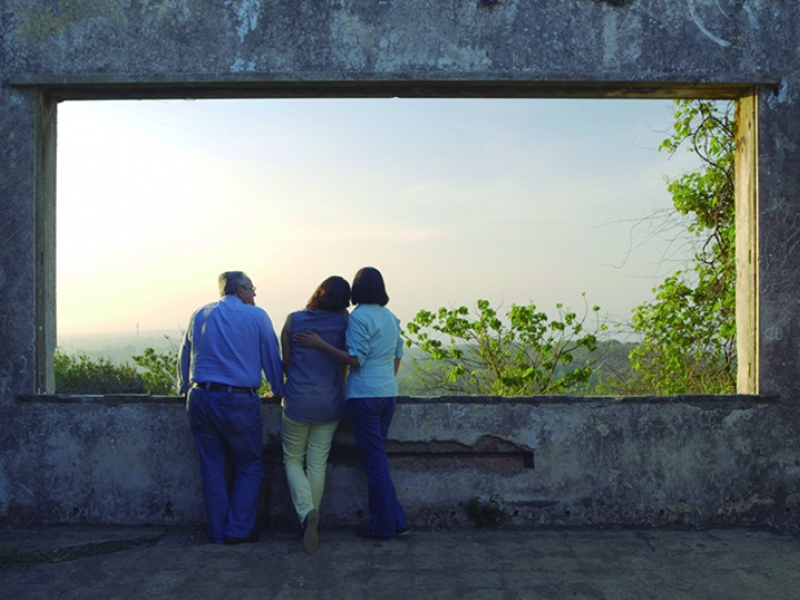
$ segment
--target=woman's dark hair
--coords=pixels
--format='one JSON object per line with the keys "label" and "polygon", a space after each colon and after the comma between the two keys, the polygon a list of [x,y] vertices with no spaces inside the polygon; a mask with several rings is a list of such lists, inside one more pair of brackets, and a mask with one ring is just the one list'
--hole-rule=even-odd
{"label": "woman's dark hair", "polygon": [[305,308],[309,310],[321,310],[335,312],[341,311],[347,308],[350,304],[350,285],[344,278],[337,276],[331,276],[322,282],[313,294]]}
{"label": "woman's dark hair", "polygon": [[378,304],[384,307],[389,301],[382,275],[378,270],[372,267],[365,267],[358,271],[353,281],[351,299],[354,304]]}

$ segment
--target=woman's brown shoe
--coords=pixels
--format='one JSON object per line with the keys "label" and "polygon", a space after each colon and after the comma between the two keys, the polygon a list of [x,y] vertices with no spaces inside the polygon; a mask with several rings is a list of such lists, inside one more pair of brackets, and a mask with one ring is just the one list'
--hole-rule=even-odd
{"label": "woman's brown shoe", "polygon": [[313,508],[307,515],[304,522],[303,545],[306,553],[313,553],[317,548],[319,540],[318,528],[319,520],[319,511]]}

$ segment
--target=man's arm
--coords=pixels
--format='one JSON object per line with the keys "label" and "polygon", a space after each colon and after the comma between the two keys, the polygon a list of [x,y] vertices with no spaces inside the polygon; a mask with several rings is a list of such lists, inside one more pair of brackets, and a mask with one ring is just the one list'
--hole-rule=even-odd
{"label": "man's arm", "polygon": [[283,396],[283,388],[284,382],[283,369],[277,335],[276,335],[270,319],[266,312],[262,311],[263,316],[261,336],[261,363],[262,369],[270,385],[273,394],[279,396]]}
{"label": "man's arm", "polygon": [[192,347],[190,335],[193,325],[193,319],[184,334],[178,353],[177,362],[177,382],[179,393],[185,397],[191,384],[190,377],[190,373],[191,353]]}
{"label": "man's arm", "polygon": [[282,364],[284,373],[287,373],[290,365],[292,356],[291,341],[289,335],[291,324],[291,314],[287,316],[287,317],[281,332],[281,340]]}

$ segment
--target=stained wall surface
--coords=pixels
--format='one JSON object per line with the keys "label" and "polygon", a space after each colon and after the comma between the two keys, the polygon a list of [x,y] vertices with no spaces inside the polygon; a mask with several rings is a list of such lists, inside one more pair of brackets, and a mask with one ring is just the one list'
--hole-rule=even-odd
{"label": "stained wall surface", "polygon": [[[386,447],[397,492],[415,528],[470,525],[467,507],[476,496],[484,507],[493,497],[507,516],[507,525],[521,527],[584,526],[699,526],[797,523],[800,517],[799,419],[787,419],[780,403],[747,396],[732,397],[638,398],[400,398]],[[182,403],[175,398],[97,397],[38,397],[23,398],[13,406],[0,409],[0,418],[10,430],[25,434],[6,436],[0,448],[0,515],[13,522],[160,524],[198,524],[204,521],[198,459]],[[368,513],[366,482],[347,420],[338,429],[330,459],[322,512],[326,526],[358,525]],[[275,402],[263,403],[266,470],[259,507],[261,523],[274,527],[299,526],[288,492],[280,444],[280,406]]]}
{"label": "stained wall surface", "polygon": [[[754,213],[746,220],[757,223],[741,265],[753,264],[752,288],[743,296],[754,311],[745,334],[753,336],[753,354],[747,358],[754,382],[752,391],[777,399],[740,431],[744,443],[780,457],[785,496],[798,493],[797,475],[787,457],[796,451],[778,423],[797,423],[797,386],[800,375],[799,267],[800,81],[800,4],[786,0],[447,0],[311,0],[300,2],[269,0],[0,0],[0,263],[0,406],[16,415],[0,422],[0,481],[7,496],[0,506],[21,502],[17,471],[8,467],[9,450],[26,439],[44,439],[44,424],[60,418],[78,429],[67,405],[46,409],[16,402],[17,395],[52,391],[52,353],[55,337],[55,133],[58,100],[86,98],[376,96],[712,97],[745,98],[757,117],[747,147],[753,147]],[[485,422],[486,434],[503,438],[509,434],[493,421]],[[674,430],[673,451],[679,453],[681,430]]]}

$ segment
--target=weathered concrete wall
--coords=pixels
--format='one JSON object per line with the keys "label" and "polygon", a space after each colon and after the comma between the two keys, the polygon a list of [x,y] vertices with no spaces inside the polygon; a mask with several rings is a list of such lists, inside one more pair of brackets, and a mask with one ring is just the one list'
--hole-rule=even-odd
{"label": "weathered concrete wall", "polygon": [[759,148],[759,218],[760,302],[757,316],[760,393],[792,394],[800,373],[800,349],[794,341],[800,327],[795,306],[798,258],[795,240],[800,164],[800,106],[797,101],[800,57],[800,5],[780,0],[554,0],[547,2],[450,0],[433,5],[426,0],[321,0],[289,3],[276,0],[183,1],[77,0],[4,0],[0,5],[0,134],[3,138],[0,233],[5,241],[0,251],[0,403],[10,403],[14,394],[51,390],[48,363],[55,338],[54,257],[54,199],[46,134],[53,127],[52,107],[63,98],[364,95],[481,95],[635,97],[703,96],[736,97],[758,88]]}
{"label": "weathered concrete wall", "polygon": [[[521,522],[559,523],[580,517],[585,522],[655,522],[797,518],[797,383],[800,379],[800,249],[797,222],[800,209],[800,4],[786,0],[552,0],[543,3],[518,0],[311,0],[300,2],[269,0],[0,0],[0,309],[0,515],[40,515],[43,519],[129,522],[196,519],[199,510],[196,478],[189,473],[190,443],[179,408],[170,404],[18,403],[15,396],[52,390],[51,357],[55,337],[54,162],[55,106],[62,99],[242,96],[432,96],[757,97],[757,218],[751,255],[758,262],[752,323],[757,366],[756,392],[778,396],[775,404],[748,404],[747,400],[652,403],[590,400],[573,404],[542,400],[520,409],[514,404],[471,409],[454,421],[459,404],[403,405],[394,434],[399,443],[469,442],[487,434],[534,450],[536,469],[519,469],[502,451],[495,459],[442,453],[397,455],[397,476],[418,518],[447,519],[445,508],[473,494],[503,490]],[[332,487],[330,507],[345,520],[352,518],[352,496]],[[332,470],[348,487],[357,473],[346,455]],[[412,500],[424,485],[438,491],[438,505]],[[161,453],[146,454],[146,448],[158,448],[186,464],[173,472]],[[431,476],[454,460],[463,467],[455,475]],[[484,477],[493,459],[505,477]],[[269,415],[268,441],[275,433],[275,415]],[[130,494],[142,501],[135,506],[123,499]],[[156,464],[141,468],[143,456]]]}
{"label": "weathered concrete wall", "polygon": [[741,82],[791,71],[793,54],[797,51],[797,6],[781,0],[629,0],[613,3],[600,0],[552,0],[546,3],[515,0],[444,0],[433,5],[427,0],[311,0],[289,3],[278,0],[181,1],[79,0],[6,0],[2,4],[5,75],[62,78],[79,76],[88,82],[110,77],[123,81],[180,82],[185,76],[201,76],[218,81],[249,73],[254,80],[312,80],[327,79],[409,79],[420,72],[435,80],[468,76],[495,79],[591,81]]}
{"label": "weathered concrete wall", "polygon": [[[463,506],[473,497],[497,495],[513,526],[654,525],[714,525],[797,521],[800,507],[800,410],[748,397],[662,399],[544,398],[512,400],[493,398],[401,399],[387,445],[396,488],[415,526],[454,526],[470,523]],[[178,399],[105,398],[77,399],[30,398],[0,411],[4,432],[0,447],[0,518],[65,523],[203,523],[204,517],[200,489],[198,460],[184,410]],[[348,425],[344,422],[337,435],[331,459],[322,515],[329,526],[357,524],[367,511],[366,484]],[[266,402],[264,440],[268,466],[262,506],[264,519],[277,526],[295,523],[281,462],[279,405]]]}

